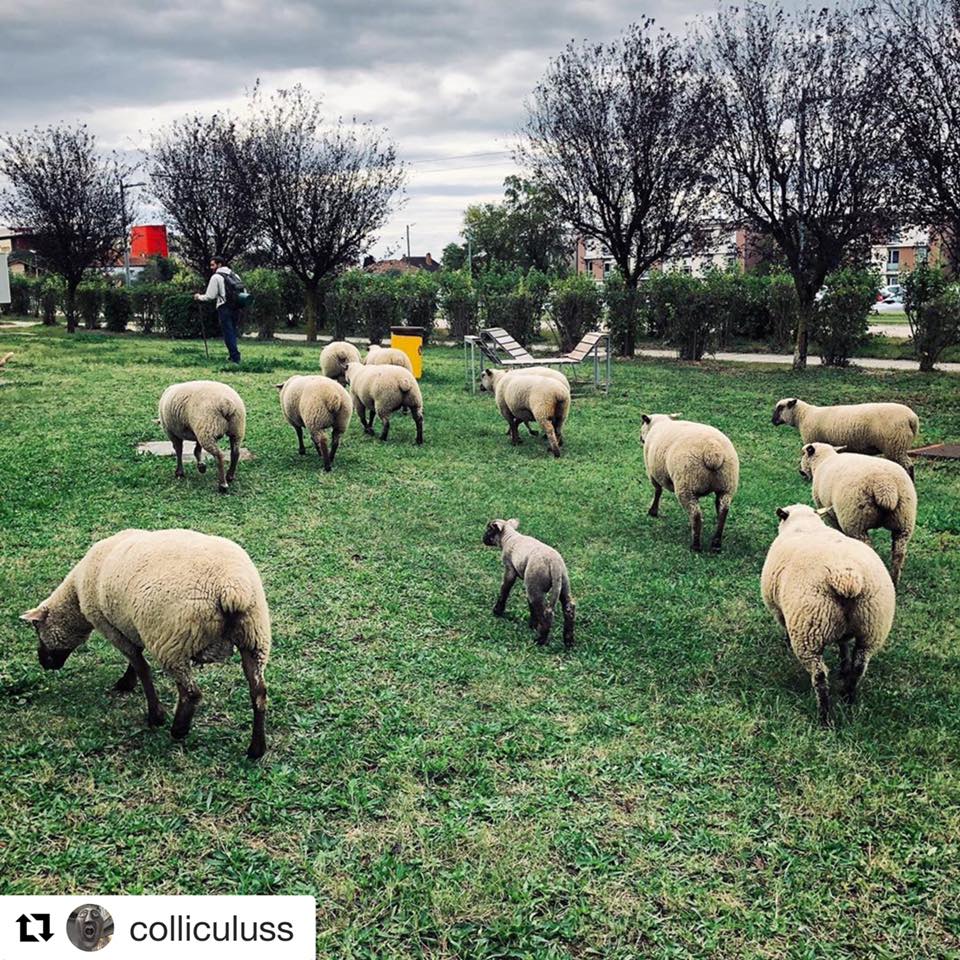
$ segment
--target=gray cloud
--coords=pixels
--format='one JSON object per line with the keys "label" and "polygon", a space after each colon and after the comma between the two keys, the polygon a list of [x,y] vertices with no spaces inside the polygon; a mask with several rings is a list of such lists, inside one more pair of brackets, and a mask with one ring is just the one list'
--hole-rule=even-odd
{"label": "gray cloud", "polygon": [[[330,112],[385,125],[407,159],[461,156],[508,149],[523,117],[523,103],[553,55],[570,39],[608,39],[646,11],[605,0],[539,0],[486,2],[407,0],[401,3],[228,0],[215,4],[170,0],[159,5],[139,0],[114,5],[85,2],[0,0],[0,20],[5,75],[23,81],[5,104],[3,125],[6,129],[78,119],[88,123],[107,145],[123,149],[146,145],[151,130],[182,113],[238,107],[257,76],[269,88],[300,81],[324,98]],[[401,233],[403,222],[424,223],[416,246],[437,251],[456,237],[464,205],[498,196],[503,177],[513,171],[508,157],[480,157],[412,166],[406,206],[384,231],[385,238]],[[660,5],[653,11],[660,22],[676,30],[690,14],[713,7],[709,0],[684,0]]]}

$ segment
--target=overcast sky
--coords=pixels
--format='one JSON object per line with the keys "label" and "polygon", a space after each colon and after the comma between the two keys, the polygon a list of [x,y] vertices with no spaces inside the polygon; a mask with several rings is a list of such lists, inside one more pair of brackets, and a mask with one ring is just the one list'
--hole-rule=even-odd
{"label": "overcast sky", "polygon": [[372,251],[378,256],[400,251],[406,223],[411,225],[411,253],[440,255],[445,244],[459,239],[462,210],[470,203],[501,199],[503,178],[516,170],[509,155],[513,138],[524,117],[524,103],[550,60],[569,39],[610,40],[628,22],[649,14],[670,29],[680,30],[691,15],[714,8],[711,0],[682,0],[642,6],[598,0],[507,0],[373,3],[236,0],[218,3],[127,0],[123,3],[0,0],[0,50],[4,79],[0,129],[12,130],[56,121],[85,121],[107,147],[129,150],[145,147],[151,130],[184,113],[239,108],[256,77],[270,90],[301,82],[324,101],[328,116],[353,116],[385,126],[410,165],[405,202],[386,225]]}

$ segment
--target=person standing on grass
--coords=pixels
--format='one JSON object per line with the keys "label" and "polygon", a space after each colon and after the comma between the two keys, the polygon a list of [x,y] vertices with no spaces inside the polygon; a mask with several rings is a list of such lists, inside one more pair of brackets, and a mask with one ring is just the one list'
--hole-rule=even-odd
{"label": "person standing on grass", "polygon": [[215,301],[218,319],[230,362],[237,364],[242,360],[238,347],[238,316],[240,307],[237,294],[244,290],[239,276],[230,269],[224,256],[218,254],[211,257],[210,268],[213,271],[205,293],[194,294],[194,299],[200,301]]}

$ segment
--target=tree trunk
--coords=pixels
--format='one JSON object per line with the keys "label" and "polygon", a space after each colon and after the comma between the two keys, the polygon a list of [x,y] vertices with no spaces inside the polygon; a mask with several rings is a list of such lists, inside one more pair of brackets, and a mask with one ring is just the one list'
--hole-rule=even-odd
{"label": "tree trunk", "polygon": [[317,338],[317,320],[318,314],[319,294],[317,286],[305,285],[304,296],[305,334],[308,342],[315,342]]}
{"label": "tree trunk", "polygon": [[65,310],[67,322],[67,333],[74,333],[77,325],[76,320],[76,290],[79,282],[68,281],[65,300]]}
{"label": "tree trunk", "polygon": [[793,358],[793,370],[797,372],[805,372],[807,361],[809,321],[812,313],[813,302],[805,303],[801,300],[798,311],[796,340]]}

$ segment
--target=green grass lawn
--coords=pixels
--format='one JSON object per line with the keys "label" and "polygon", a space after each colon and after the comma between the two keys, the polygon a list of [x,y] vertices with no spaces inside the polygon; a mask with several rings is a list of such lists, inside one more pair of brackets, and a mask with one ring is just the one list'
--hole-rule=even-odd
{"label": "green grass lawn", "polygon": [[[16,351],[0,385],[0,631],[0,893],[309,893],[317,896],[318,946],[322,958],[960,957],[960,465],[919,463],[920,524],[909,549],[890,646],[873,660],[854,710],[838,707],[836,729],[818,729],[811,686],[760,601],[758,577],[781,505],[810,499],[797,470],[799,436],[769,423],[775,400],[796,394],[817,403],[899,399],[918,409],[924,443],[960,438],[960,378],[948,376],[645,362],[617,363],[611,396],[575,399],[559,462],[531,438],[514,450],[489,396],[465,394],[460,351],[426,349],[424,447],[416,448],[410,418],[395,418],[388,444],[364,437],[356,417],[329,476],[313,454],[301,459],[272,385],[292,373],[318,369],[314,347],[244,343],[244,369],[226,372],[194,343],[33,330],[0,332],[0,352]],[[251,713],[238,659],[199,671],[204,700],[186,742],[146,727],[143,696],[109,692],[124,666],[120,654],[97,634],[56,673],[44,673],[36,659],[34,634],[16,615],[45,598],[93,541],[128,526],[185,526],[233,538],[246,548],[262,574],[273,617],[268,753],[258,766],[244,760]],[[740,451],[743,475],[721,556],[690,554],[685,515],[669,496],[653,521],[637,432],[641,411],[679,412],[725,429]],[[218,496],[211,472],[175,482],[172,459],[137,456],[136,442],[161,438],[153,419],[160,391],[172,381],[211,376],[231,382],[247,401],[250,462],[243,462],[228,496]],[[578,604],[578,646],[536,649],[518,588],[502,621],[491,616],[501,571],[498,553],[480,543],[487,520],[511,517],[565,554]],[[160,675],[158,688],[169,711],[176,697],[171,681]]]}

